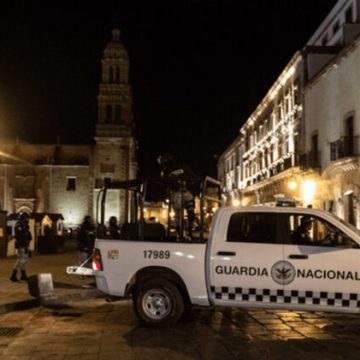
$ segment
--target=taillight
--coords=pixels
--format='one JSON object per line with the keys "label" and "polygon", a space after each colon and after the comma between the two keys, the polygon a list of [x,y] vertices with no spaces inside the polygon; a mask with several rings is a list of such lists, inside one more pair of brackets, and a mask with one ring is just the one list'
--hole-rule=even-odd
{"label": "taillight", "polygon": [[99,249],[95,248],[93,254],[92,262],[92,266],[93,270],[97,271],[101,271],[103,270],[103,266],[102,262],[101,253]]}

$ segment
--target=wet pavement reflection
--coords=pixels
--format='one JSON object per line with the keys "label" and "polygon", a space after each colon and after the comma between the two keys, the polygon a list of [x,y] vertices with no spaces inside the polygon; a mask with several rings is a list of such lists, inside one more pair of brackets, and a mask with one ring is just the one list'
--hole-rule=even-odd
{"label": "wet pavement reflection", "polygon": [[206,309],[198,308],[192,309],[174,328],[154,329],[143,327],[134,316],[131,302],[127,301],[108,303],[101,298],[83,301],[73,301],[61,308],[50,308],[40,307],[0,315],[0,327],[15,326],[22,329],[11,336],[0,336],[0,359],[88,359],[230,359],[320,359],[360,359],[360,317],[356,315],[348,315],[333,313],[298,312],[227,308]]}

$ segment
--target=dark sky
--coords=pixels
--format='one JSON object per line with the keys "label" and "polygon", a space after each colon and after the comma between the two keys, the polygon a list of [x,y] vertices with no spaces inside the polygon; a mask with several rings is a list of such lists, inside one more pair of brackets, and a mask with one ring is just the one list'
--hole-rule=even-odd
{"label": "dark sky", "polygon": [[301,49],[337,0],[241,0],[93,1],[32,1],[2,0],[0,6],[0,137],[18,137],[31,142],[54,143],[59,135],[61,143],[93,143],[97,113],[97,99],[102,51],[111,37],[111,29],[116,26],[121,28],[123,42],[128,50],[130,58],[130,79],[134,94],[134,111],[139,147],[139,159],[142,175],[157,172],[156,157],[163,152],[172,152],[199,174],[216,175],[214,155],[221,154],[236,136],[242,124],[252,112],[295,52]]}

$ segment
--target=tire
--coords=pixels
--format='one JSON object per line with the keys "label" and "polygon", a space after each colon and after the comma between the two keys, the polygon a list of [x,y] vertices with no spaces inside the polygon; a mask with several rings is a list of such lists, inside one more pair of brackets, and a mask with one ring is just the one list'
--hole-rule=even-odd
{"label": "tire", "polygon": [[172,282],[162,279],[157,280],[150,280],[140,283],[137,287],[134,293],[133,304],[135,312],[141,321],[145,323],[145,325],[153,327],[168,327],[176,324],[184,312],[184,300],[178,288]]}

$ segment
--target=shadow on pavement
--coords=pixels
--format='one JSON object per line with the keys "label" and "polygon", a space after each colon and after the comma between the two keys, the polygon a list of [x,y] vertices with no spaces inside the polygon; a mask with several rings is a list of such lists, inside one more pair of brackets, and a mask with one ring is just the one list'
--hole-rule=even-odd
{"label": "shadow on pavement", "polygon": [[32,300],[27,300],[18,302],[5,304],[0,306],[0,313],[6,313],[11,311],[15,311],[28,310],[39,306],[41,304],[40,303],[39,299],[30,299]]}
{"label": "shadow on pavement", "polygon": [[59,282],[54,281],[53,284],[54,288],[71,289],[81,289],[82,287],[82,285],[71,284],[67,283]]}

